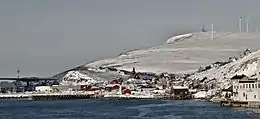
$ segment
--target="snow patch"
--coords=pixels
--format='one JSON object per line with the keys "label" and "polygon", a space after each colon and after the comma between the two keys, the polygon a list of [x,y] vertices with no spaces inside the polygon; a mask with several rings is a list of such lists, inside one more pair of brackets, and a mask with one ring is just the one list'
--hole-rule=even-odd
{"label": "snow patch", "polygon": [[192,37],[193,34],[185,34],[181,35],[175,36],[167,40],[166,44],[167,42],[167,44],[177,42],[188,38]]}
{"label": "snow patch", "polygon": [[96,83],[98,82],[89,76],[85,74],[81,73],[78,71],[71,71],[69,72],[63,77],[61,82],[59,83],[62,85],[91,85]]}

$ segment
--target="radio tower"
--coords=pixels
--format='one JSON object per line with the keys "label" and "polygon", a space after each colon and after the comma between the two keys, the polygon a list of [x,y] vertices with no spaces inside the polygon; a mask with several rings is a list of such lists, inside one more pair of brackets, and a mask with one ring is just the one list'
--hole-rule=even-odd
{"label": "radio tower", "polygon": [[20,72],[20,71],[21,70],[17,69],[17,77],[19,80],[20,76],[19,78]]}

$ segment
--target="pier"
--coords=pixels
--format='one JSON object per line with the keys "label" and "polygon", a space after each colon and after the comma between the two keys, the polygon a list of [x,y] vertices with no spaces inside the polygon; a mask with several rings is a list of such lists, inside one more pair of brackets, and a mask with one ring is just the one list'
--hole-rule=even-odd
{"label": "pier", "polygon": [[45,93],[41,94],[33,93],[25,94],[27,93],[20,94],[16,93],[18,94],[2,94],[0,95],[0,99],[5,100],[13,99],[14,100],[62,100],[79,99],[94,99],[104,97],[101,95],[99,95],[87,93]]}
{"label": "pier", "polygon": [[231,101],[221,101],[220,104],[221,106],[234,107],[238,107],[253,108],[260,108],[260,101],[235,101],[229,100]]}

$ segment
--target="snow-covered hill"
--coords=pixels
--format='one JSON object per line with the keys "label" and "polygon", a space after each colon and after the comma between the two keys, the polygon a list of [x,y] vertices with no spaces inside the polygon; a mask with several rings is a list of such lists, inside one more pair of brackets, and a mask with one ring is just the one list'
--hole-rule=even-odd
{"label": "snow-covered hill", "polygon": [[206,66],[214,62],[219,61],[227,60],[230,56],[239,56],[239,53],[243,51],[248,48],[252,51],[260,50],[260,46],[258,44],[260,41],[260,34],[256,33],[225,33],[223,32],[214,34],[214,40],[211,39],[211,32],[198,32],[196,33],[192,33],[175,36],[167,40],[165,44],[158,46],[154,47],[135,50],[124,53],[117,57],[93,62],[89,64],[85,65],[85,67],[90,67],[94,68],[103,67],[112,67],[117,69],[121,69],[131,71],[134,66],[138,72],[149,72],[158,73],[167,72],[169,73],[197,71],[200,66]]}
{"label": "snow-covered hill", "polygon": [[252,53],[251,53],[236,61],[231,62],[225,65],[218,67],[214,67],[205,71],[197,73],[196,73],[188,78],[191,79],[189,82],[193,82],[195,80],[203,81],[204,83],[206,82],[209,84],[214,83],[219,84],[219,87],[222,88],[228,87],[231,83],[231,82],[230,78],[235,75],[244,74],[250,77],[255,76],[256,76],[257,72],[259,72],[260,56],[260,50],[257,51]]}
{"label": "snow-covered hill", "polygon": [[98,82],[96,81],[98,80],[95,80],[91,77],[86,74],[82,73],[78,71],[69,71],[62,79],[60,83],[62,85],[92,85]]}

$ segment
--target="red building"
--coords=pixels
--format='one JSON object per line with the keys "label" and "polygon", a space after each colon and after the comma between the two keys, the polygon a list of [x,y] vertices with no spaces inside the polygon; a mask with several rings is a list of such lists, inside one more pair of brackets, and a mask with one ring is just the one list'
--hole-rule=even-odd
{"label": "red building", "polygon": [[125,91],[124,89],[122,93],[125,94],[131,94],[131,90],[127,89],[125,89]]}

